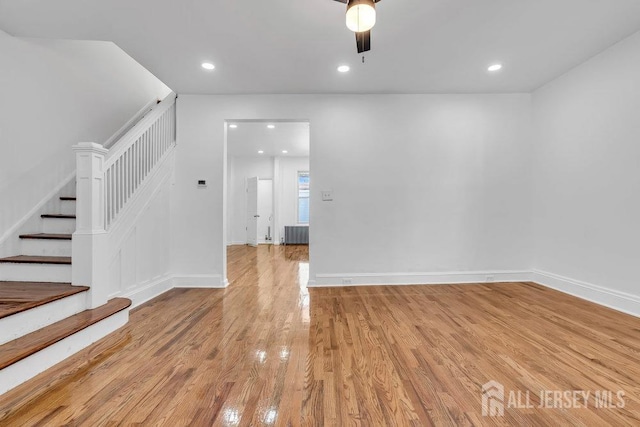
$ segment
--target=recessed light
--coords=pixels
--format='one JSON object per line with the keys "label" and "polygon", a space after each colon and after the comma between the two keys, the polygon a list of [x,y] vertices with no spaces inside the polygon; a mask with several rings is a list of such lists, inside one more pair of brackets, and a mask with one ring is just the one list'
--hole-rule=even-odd
{"label": "recessed light", "polygon": [[282,150],[283,155],[284,154],[287,154],[289,152],[286,150]]}
{"label": "recessed light", "polygon": [[267,128],[272,129],[276,128],[275,127],[275,125],[271,124],[267,125]]}
{"label": "recessed light", "polygon": [[346,65],[342,65],[337,68],[337,71],[341,73],[345,73],[349,71],[350,69],[350,67]]}
{"label": "recessed light", "polygon": [[502,64],[493,64],[488,67],[488,71],[493,72],[494,72],[498,71],[502,69]]}
{"label": "recessed light", "polygon": [[230,124],[229,127],[230,128],[234,129],[238,127],[238,125],[236,124]]}
{"label": "recessed light", "polygon": [[202,68],[203,68],[207,70],[213,70],[215,67],[215,65],[211,63],[207,62],[204,62],[201,64]]}
{"label": "recessed light", "polygon": [[259,150],[258,153],[258,154],[262,154],[265,152],[263,150]]}

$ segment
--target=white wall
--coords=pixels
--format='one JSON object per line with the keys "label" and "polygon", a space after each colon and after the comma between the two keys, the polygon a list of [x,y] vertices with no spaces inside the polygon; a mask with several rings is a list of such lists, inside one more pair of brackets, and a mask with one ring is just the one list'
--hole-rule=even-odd
{"label": "white wall", "polygon": [[171,236],[169,231],[171,227],[171,176],[174,170],[174,157],[170,153],[167,158],[147,177],[143,187],[138,190],[132,203],[136,203],[135,208],[121,215],[109,233],[109,299],[117,296],[131,298],[134,307],[154,297],[171,288],[174,284],[174,278],[170,275],[171,257]]}
{"label": "white wall", "polygon": [[16,38],[0,31],[0,56],[3,62],[0,71],[0,201],[0,239],[58,184],[72,173],[75,167],[71,146],[81,141],[104,142],[137,112],[154,98],[162,98],[170,92],[167,87],[115,45],[109,42],[69,41],[26,39]]}
{"label": "white wall", "polygon": [[640,33],[636,33],[558,79],[536,91],[533,96],[536,131],[535,146],[535,182],[534,201],[536,269],[540,271],[539,281],[578,295],[640,315],[640,289],[638,285],[638,262],[640,255]]}
{"label": "white wall", "polygon": [[[530,96],[526,94],[507,95],[293,95],[215,96],[181,95],[178,100],[178,137],[176,183],[176,196],[173,201],[173,229],[174,267],[176,273],[192,272],[223,280],[226,273],[224,196],[226,192],[225,147],[225,120],[244,119],[277,119],[310,120],[312,192],[311,197],[311,279],[321,283],[340,283],[340,277],[351,276],[354,282],[420,282],[430,279],[422,273],[434,273],[433,280],[477,281],[483,271],[530,270],[531,207],[530,156]],[[333,189],[334,202],[321,202],[321,189]],[[200,192],[194,183],[205,177],[212,185]],[[356,276],[371,272],[374,276]],[[495,279],[510,277],[498,274]]]}

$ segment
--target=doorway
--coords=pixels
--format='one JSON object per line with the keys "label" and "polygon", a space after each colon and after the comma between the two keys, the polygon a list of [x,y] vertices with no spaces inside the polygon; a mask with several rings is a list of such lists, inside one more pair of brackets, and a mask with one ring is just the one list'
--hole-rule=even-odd
{"label": "doorway", "polygon": [[248,245],[253,246],[260,244],[273,244],[273,220],[274,216],[273,211],[273,179],[261,179],[258,177],[251,177],[247,179],[246,203],[247,209],[246,217],[247,225],[246,224],[247,236],[246,241]]}
{"label": "doorway", "polygon": [[309,162],[310,156],[310,125],[308,121],[283,120],[254,120],[239,119],[225,121],[226,147],[226,195],[225,200],[227,245],[230,249],[242,246],[247,248],[233,253],[251,254],[251,248],[260,248],[260,252],[282,249],[285,244],[297,244],[299,251],[308,253],[308,240],[311,215],[310,192],[312,180]]}

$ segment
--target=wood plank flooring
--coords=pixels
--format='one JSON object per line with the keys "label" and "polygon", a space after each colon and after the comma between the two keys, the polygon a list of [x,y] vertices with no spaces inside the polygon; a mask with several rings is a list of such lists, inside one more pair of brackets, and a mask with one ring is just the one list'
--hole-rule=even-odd
{"label": "wood plank flooring", "polygon": [[44,214],[40,216],[43,218],[62,219],[76,219],[76,215],[74,214]]}
{"label": "wood plank flooring", "polygon": [[54,264],[69,265],[73,262],[71,257],[55,256],[36,256],[20,255],[18,256],[13,256],[4,258],[0,258],[0,262],[5,263],[33,264]]}
{"label": "wood plank flooring", "polygon": [[72,234],[65,234],[43,233],[37,233],[33,234],[28,234],[20,235],[20,239],[27,239],[48,240],[72,240]]}
{"label": "wood plank flooring", "polygon": [[90,288],[82,286],[73,286],[69,283],[24,282],[16,282],[0,281],[0,319],[56,300],[82,292],[86,292]]}
{"label": "wood plank flooring", "polygon": [[[223,290],[175,289],[133,311],[129,325],[10,393],[0,397],[0,426],[48,425],[257,426],[266,425],[353,426],[504,425],[640,425],[640,320],[533,284],[520,283],[428,286],[386,286],[319,289],[305,289],[308,272],[305,247],[230,247],[229,252],[229,287]],[[587,408],[505,408],[503,417],[482,417],[481,386],[491,380],[499,381],[507,391],[530,392],[531,405],[537,407],[539,390],[592,390]],[[624,408],[596,408],[593,393],[598,390],[624,391]]]}
{"label": "wood plank flooring", "polygon": [[130,299],[120,298],[114,298],[103,305],[94,309],[86,310],[11,341],[0,346],[0,369],[3,369],[34,354],[39,351],[56,343],[104,319],[129,307],[131,303]]}

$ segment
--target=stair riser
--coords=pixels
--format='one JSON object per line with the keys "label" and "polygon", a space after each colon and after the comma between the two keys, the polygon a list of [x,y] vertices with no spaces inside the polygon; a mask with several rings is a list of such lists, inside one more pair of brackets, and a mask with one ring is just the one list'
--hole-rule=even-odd
{"label": "stair riser", "polygon": [[128,321],[129,309],[121,311],[74,334],[18,362],[0,370],[0,395],[44,371],[125,325]]}
{"label": "stair riser", "polygon": [[75,215],[76,213],[76,201],[68,201],[64,200],[66,201],[61,201],[61,209],[60,213],[62,214],[69,215]]}
{"label": "stair riser", "polygon": [[43,224],[43,233],[62,234],[71,234],[75,231],[76,225],[76,220],[71,218],[42,218]]}
{"label": "stair riser", "polygon": [[0,319],[0,345],[13,340],[47,326],[85,310],[87,301],[87,292],[81,292],[13,315]]}
{"label": "stair riser", "polygon": [[0,279],[7,281],[22,281],[45,282],[64,282],[68,283],[72,281],[72,274],[71,265],[67,264],[55,265],[57,264],[38,264],[16,263],[0,263]]}
{"label": "stair riser", "polygon": [[37,239],[21,239],[21,255],[46,256],[66,256],[70,257],[72,252],[72,244],[71,240]]}

